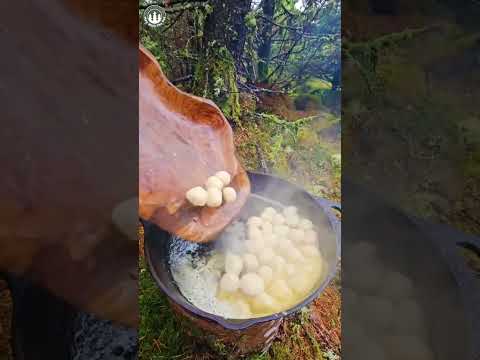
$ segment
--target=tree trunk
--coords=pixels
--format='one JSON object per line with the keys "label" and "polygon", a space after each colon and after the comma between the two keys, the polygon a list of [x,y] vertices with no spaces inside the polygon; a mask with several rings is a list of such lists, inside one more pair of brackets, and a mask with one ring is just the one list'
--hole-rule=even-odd
{"label": "tree trunk", "polygon": [[261,30],[260,35],[261,42],[258,49],[259,64],[258,65],[258,76],[260,81],[265,81],[268,75],[268,71],[270,63],[271,52],[272,42],[272,37],[273,21],[275,10],[275,0],[264,0],[262,4],[263,15],[265,19],[264,20]]}
{"label": "tree trunk", "polygon": [[206,17],[205,32],[205,40],[208,42],[204,45],[207,46],[213,41],[218,41],[220,46],[225,46],[230,52],[237,62],[242,58],[247,31],[247,27],[245,23],[245,18],[251,7],[251,0],[212,0],[211,4],[213,8],[212,12]]}
{"label": "tree trunk", "polygon": [[212,100],[219,105],[225,116],[230,120],[238,120],[240,114],[239,95],[237,84],[237,71],[241,63],[248,29],[245,23],[245,18],[251,7],[251,0],[211,0],[212,10],[205,19],[204,33],[202,43],[201,56],[197,63],[194,75],[194,93]]}

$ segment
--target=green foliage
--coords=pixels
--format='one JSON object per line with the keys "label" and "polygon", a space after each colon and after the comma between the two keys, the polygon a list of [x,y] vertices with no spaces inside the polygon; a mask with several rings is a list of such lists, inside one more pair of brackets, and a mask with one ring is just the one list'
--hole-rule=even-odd
{"label": "green foliage", "polygon": [[247,169],[257,170],[263,159],[269,170],[278,175],[296,182],[316,195],[329,197],[338,200],[340,192],[341,162],[339,145],[331,145],[322,141],[321,131],[337,123],[340,119],[332,114],[321,113],[317,116],[300,119],[294,122],[287,121],[271,114],[251,114],[255,121],[243,121],[241,133],[235,135],[239,140],[236,146],[240,157]]}
{"label": "green foliage", "polygon": [[238,121],[241,112],[239,100],[239,93],[237,85],[235,62],[229,51],[224,47],[216,47],[215,44],[211,44],[207,55],[201,60],[197,64],[195,69],[193,91],[196,95],[212,99],[213,101],[217,103],[227,118]]}

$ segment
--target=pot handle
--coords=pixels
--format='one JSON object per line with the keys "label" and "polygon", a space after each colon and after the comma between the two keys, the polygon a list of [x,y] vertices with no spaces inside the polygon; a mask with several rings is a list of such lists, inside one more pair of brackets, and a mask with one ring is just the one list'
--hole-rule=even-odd
{"label": "pot handle", "polygon": [[315,197],[316,202],[323,208],[329,220],[336,235],[337,243],[340,252],[341,246],[341,219],[336,215],[335,211],[341,212],[341,204],[332,201],[324,198]]}
{"label": "pot handle", "polygon": [[480,275],[466,263],[466,258],[460,253],[461,247],[467,248],[477,253],[480,259],[480,238],[461,232],[449,226],[441,224],[429,224],[421,220],[416,219],[412,219],[415,224],[425,233],[436,247],[440,250],[454,277],[459,287],[461,298],[466,308],[467,316],[470,322],[472,351],[469,357],[472,360],[480,360],[480,326]]}

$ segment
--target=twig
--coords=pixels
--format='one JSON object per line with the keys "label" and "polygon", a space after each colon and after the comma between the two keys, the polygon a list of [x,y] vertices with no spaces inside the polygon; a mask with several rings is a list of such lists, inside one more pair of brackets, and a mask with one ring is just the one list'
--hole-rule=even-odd
{"label": "twig", "polygon": [[193,78],[193,76],[194,75],[190,74],[173,80],[171,80],[171,83],[175,85],[181,83],[185,82]]}
{"label": "twig", "polygon": [[256,143],[255,145],[258,158],[259,158],[261,171],[267,174],[271,173],[267,165],[267,163],[265,157],[258,144]]}

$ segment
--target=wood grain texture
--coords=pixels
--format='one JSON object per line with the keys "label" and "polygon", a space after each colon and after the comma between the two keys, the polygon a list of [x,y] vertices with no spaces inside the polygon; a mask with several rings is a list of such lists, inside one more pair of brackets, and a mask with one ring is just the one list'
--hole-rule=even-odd
{"label": "wood grain texture", "polygon": [[[247,174],[240,164],[235,154],[232,129],[220,110],[213,102],[182,92],[168,81],[154,57],[145,49],[140,47],[139,52],[139,211],[142,218],[155,223],[163,229],[190,241],[205,242],[214,238],[238,213],[246,201],[250,191],[250,184]],[[208,177],[221,170],[227,170],[232,176],[232,184],[237,192],[237,199],[234,203],[224,204],[220,208],[192,207],[185,198],[186,191],[195,186],[203,186]]]}

